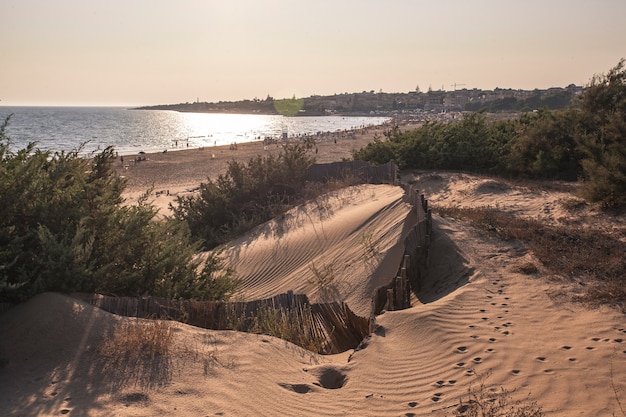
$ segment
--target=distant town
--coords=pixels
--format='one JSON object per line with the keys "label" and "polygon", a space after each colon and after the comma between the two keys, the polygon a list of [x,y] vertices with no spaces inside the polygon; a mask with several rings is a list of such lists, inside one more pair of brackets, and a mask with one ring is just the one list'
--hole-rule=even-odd
{"label": "distant town", "polygon": [[285,114],[281,109],[289,109],[287,114],[303,116],[340,115],[382,116],[405,115],[424,113],[439,113],[469,111],[483,111],[492,113],[533,111],[542,108],[555,109],[568,107],[574,98],[582,94],[584,88],[573,84],[563,88],[558,87],[546,89],[523,90],[498,88],[490,90],[459,88],[456,83],[452,91],[429,89],[426,93],[418,89],[407,93],[388,93],[374,90],[357,93],[345,93],[322,96],[314,95],[306,98],[276,99],[268,95],[264,100],[258,98],[235,101],[203,102],[199,101],[173,104],[139,107],[138,110],[171,110],[185,112],[262,114]]}

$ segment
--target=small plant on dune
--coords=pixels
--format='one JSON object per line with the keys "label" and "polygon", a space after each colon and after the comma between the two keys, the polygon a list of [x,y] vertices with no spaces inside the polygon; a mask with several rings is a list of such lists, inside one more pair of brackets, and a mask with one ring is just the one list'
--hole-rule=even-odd
{"label": "small plant on dune", "polygon": [[149,389],[158,386],[164,386],[171,381],[173,373],[173,350],[174,340],[173,325],[171,321],[162,320],[124,319],[114,327],[112,332],[106,336],[97,353],[97,358],[95,365],[103,378],[109,379],[113,387],[119,389],[130,384]]}
{"label": "small plant on dune", "polygon": [[[615,348],[612,355],[611,354],[610,365],[610,375],[611,387],[614,393],[614,395],[620,411],[622,415],[626,417],[626,412],[620,398],[619,391],[615,385],[614,371],[613,362],[616,352]],[[615,416],[615,412],[612,414]]]}
{"label": "small plant on dune", "polygon": [[172,322],[167,320],[125,320],[115,328],[111,336],[105,341],[100,350],[100,354],[105,357],[113,359],[125,358],[128,359],[137,359],[148,358],[153,359],[158,356],[168,356],[173,343],[173,333]]}
{"label": "small plant on dune", "polygon": [[371,259],[376,258],[382,254],[377,243],[374,238],[374,231],[366,231],[368,232],[363,232],[360,239],[360,243],[363,248],[364,252],[364,258],[366,262],[370,261]]}
{"label": "small plant on dune", "polygon": [[528,398],[525,400],[512,400],[510,392],[503,388],[496,390],[489,389],[485,384],[486,376],[480,378],[480,384],[478,388],[475,388],[470,385],[466,399],[461,401],[454,413],[455,417],[543,417],[543,413],[542,408]]}
{"label": "small plant on dune", "polygon": [[323,300],[330,300],[335,299],[339,296],[339,292],[335,283],[336,274],[335,276],[334,262],[325,264],[318,268],[313,261],[308,266],[314,277],[308,280],[309,284],[315,285],[320,293]]}

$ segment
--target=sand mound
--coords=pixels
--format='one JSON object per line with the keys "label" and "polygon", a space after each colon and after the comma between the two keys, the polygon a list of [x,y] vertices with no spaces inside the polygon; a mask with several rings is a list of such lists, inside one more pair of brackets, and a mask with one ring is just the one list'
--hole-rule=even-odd
{"label": "sand mound", "polygon": [[296,293],[306,293],[312,302],[345,301],[355,313],[368,318],[371,307],[371,298],[375,289],[390,282],[397,272],[404,250],[402,242],[411,223],[409,206],[402,201],[403,188],[386,185],[363,185],[344,189],[320,197],[305,205],[294,208],[279,219],[268,222],[235,242],[224,253],[224,258],[229,266],[236,270],[238,278],[242,280],[240,296],[248,300],[263,299],[292,290]]}
{"label": "sand mound", "polygon": [[[534,398],[548,416],[621,416],[620,404],[626,401],[626,320],[622,313],[608,308],[593,309],[550,297],[562,284],[547,280],[540,269],[531,275],[523,275],[521,265],[536,261],[522,244],[497,240],[458,221],[435,217],[429,274],[411,309],[385,313],[377,317],[378,328],[354,351],[332,356],[316,355],[284,341],[267,336],[204,330],[180,324],[173,325],[172,350],[152,367],[128,363],[124,366],[107,367],[98,359],[96,348],[113,325],[133,319],[115,317],[66,297],[46,293],[0,316],[0,357],[7,363],[0,371],[0,415],[152,416],[157,415],[210,415],[395,416],[451,416],[470,386],[477,387],[483,381],[488,392],[506,388],[514,399]],[[322,296],[305,276],[312,262],[321,267],[332,260],[337,267],[336,281],[349,288],[340,294],[356,305],[366,299],[363,287],[374,284],[396,247],[407,212],[396,187],[365,187],[331,197],[290,213],[281,221],[270,222],[228,248],[233,263],[246,279],[242,293],[247,297],[290,289],[307,291],[314,297]],[[561,204],[576,198],[565,190],[532,187],[468,175],[433,173],[413,178],[434,205],[495,205],[520,215],[528,215],[550,222],[572,222],[591,227],[601,225],[608,230],[623,225],[624,218],[600,218],[589,205],[573,211]],[[362,255],[362,236],[371,232],[371,240],[384,256],[376,270],[369,273]]]}

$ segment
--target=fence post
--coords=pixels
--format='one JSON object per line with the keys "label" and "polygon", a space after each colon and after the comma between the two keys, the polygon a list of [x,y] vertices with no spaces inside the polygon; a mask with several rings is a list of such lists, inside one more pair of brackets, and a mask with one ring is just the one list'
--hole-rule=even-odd
{"label": "fence post", "polygon": [[389,311],[394,311],[394,303],[393,288],[388,288],[387,291],[387,306],[386,310]]}

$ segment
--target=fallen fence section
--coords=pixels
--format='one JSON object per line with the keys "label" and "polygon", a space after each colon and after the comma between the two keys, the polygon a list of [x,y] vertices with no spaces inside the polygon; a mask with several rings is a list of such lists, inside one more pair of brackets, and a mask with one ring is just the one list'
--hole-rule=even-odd
{"label": "fallen fence section", "polygon": [[235,330],[276,336],[308,349],[327,354],[339,353],[357,347],[369,331],[369,320],[353,313],[345,303],[336,303],[310,304],[306,295],[290,292],[267,299],[245,302],[227,302],[165,299],[156,297],[117,297],[94,294],[73,294],[78,298],[111,313],[130,317],[164,319],[174,320],[199,327],[216,330]]}

